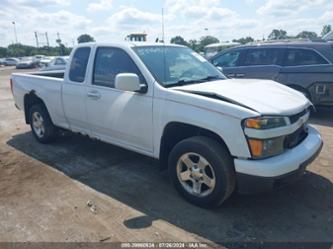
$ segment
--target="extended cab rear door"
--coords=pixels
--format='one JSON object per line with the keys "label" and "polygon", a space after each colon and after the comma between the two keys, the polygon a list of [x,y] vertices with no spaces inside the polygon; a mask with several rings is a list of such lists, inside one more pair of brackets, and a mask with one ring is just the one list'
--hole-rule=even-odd
{"label": "extended cab rear door", "polygon": [[140,152],[144,154],[151,155],[153,150],[153,133],[152,108],[153,102],[152,97],[153,89],[148,87],[148,93],[139,93],[120,90],[115,88],[115,78],[118,73],[134,73],[139,76],[141,84],[148,84],[137,66],[126,50],[120,48],[107,46],[105,47],[96,47],[95,49],[93,65],[91,75],[87,89],[86,102],[87,117],[91,128],[92,135],[105,141],[131,149]]}
{"label": "extended cab rear door", "polygon": [[90,133],[89,123],[87,123],[87,119],[85,105],[86,96],[88,63],[90,58],[91,48],[87,46],[88,47],[79,47],[75,50],[73,55],[71,59],[71,62],[67,70],[68,73],[66,74],[64,83],[62,87],[62,97],[63,105],[65,116],[69,124],[72,131],[79,132],[86,134]]}

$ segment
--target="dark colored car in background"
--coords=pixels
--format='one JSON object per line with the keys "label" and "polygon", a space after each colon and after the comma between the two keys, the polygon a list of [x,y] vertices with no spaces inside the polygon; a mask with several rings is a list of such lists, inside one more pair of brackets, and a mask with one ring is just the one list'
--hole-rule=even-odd
{"label": "dark colored car in background", "polygon": [[324,105],[333,106],[333,43],[321,41],[320,42],[302,41],[284,41],[286,42],[266,43],[251,45],[246,45],[235,47],[225,50],[209,59],[212,64],[222,69],[224,74],[228,77],[233,78],[247,78],[270,79],[281,83],[301,92],[305,95],[316,105]]}

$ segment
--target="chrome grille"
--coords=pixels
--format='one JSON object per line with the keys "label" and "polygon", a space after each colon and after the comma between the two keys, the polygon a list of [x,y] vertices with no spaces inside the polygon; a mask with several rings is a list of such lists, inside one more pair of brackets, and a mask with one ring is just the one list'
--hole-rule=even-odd
{"label": "chrome grille", "polygon": [[303,111],[293,115],[289,116],[289,117],[291,124],[292,124],[298,121],[300,117],[301,117],[307,114],[309,111],[308,109],[304,109]]}
{"label": "chrome grille", "polygon": [[294,132],[286,136],[285,140],[284,141],[284,148],[289,149],[294,147],[301,143],[306,137],[307,135],[306,125],[303,125]]}

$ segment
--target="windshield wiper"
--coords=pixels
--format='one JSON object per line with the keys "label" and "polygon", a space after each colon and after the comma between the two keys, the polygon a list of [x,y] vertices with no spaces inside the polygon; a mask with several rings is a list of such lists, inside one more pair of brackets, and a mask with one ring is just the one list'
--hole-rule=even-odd
{"label": "windshield wiper", "polygon": [[214,76],[212,75],[204,78],[192,80],[180,80],[176,82],[169,84],[166,85],[166,87],[182,86],[190,84],[201,83],[208,81],[220,79],[224,79],[223,78],[217,75]]}
{"label": "windshield wiper", "polygon": [[200,79],[198,80],[180,80],[176,82],[169,84],[168,83],[165,87],[183,86],[185,85],[197,83],[202,82]]}
{"label": "windshield wiper", "polygon": [[204,78],[200,79],[200,81],[208,81],[222,79],[225,79],[218,75],[211,75],[209,76],[208,76]]}

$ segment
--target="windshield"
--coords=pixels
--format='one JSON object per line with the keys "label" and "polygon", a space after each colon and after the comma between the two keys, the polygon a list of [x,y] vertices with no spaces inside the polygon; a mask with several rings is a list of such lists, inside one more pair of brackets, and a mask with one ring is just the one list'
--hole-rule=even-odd
{"label": "windshield", "polygon": [[148,69],[159,83],[166,87],[169,87],[179,85],[192,84],[199,83],[211,80],[225,79],[224,75],[216,68],[200,55],[190,49],[185,47],[163,46],[145,46],[143,47],[135,47],[132,49],[136,52]]}

